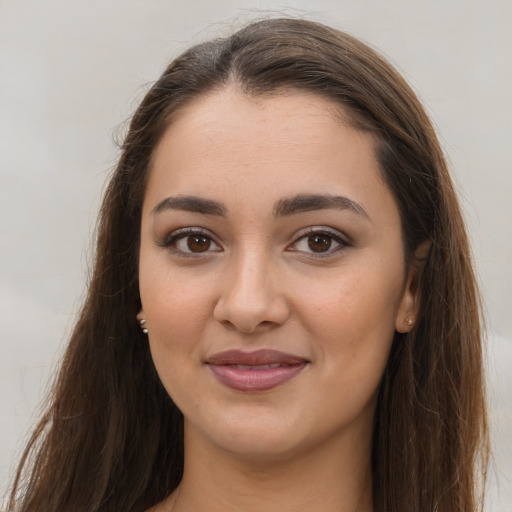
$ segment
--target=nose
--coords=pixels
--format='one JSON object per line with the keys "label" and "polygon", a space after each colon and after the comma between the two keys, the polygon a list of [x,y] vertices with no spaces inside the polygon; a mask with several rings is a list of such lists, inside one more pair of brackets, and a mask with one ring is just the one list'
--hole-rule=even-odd
{"label": "nose", "polygon": [[253,333],[262,329],[283,324],[288,318],[290,314],[289,305],[284,292],[282,284],[277,278],[278,269],[273,268],[268,256],[253,254],[241,258],[230,267],[229,273],[221,286],[221,292],[214,309],[214,318],[221,323],[245,333]]}

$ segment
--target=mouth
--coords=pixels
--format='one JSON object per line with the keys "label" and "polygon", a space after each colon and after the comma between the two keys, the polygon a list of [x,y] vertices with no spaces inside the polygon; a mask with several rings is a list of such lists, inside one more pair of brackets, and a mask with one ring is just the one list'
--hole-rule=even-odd
{"label": "mouth", "polygon": [[309,361],[302,357],[273,350],[260,350],[249,352],[237,350],[229,350],[209,357],[205,362],[220,383],[232,389],[249,392],[263,391],[271,389],[285,383],[296,376],[308,365]]}

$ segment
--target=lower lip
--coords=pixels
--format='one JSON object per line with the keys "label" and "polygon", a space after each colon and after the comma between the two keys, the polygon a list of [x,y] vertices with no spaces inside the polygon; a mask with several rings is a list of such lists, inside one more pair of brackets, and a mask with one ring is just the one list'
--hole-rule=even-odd
{"label": "lower lip", "polygon": [[271,389],[280,385],[290,380],[302,371],[307,366],[307,361],[299,364],[280,367],[272,369],[239,369],[232,365],[209,365],[212,372],[219,381],[226,386],[235,390],[251,392],[252,391],[262,391]]}

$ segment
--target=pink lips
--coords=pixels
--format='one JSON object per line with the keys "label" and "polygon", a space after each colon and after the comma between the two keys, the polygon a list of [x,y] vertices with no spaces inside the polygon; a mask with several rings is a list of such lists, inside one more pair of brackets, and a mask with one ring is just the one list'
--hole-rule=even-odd
{"label": "pink lips", "polygon": [[273,388],[291,379],[304,369],[308,362],[305,358],[273,350],[264,349],[251,352],[246,352],[238,350],[229,350],[210,357],[205,361],[217,379],[223,384],[233,389],[243,391],[261,391]]}

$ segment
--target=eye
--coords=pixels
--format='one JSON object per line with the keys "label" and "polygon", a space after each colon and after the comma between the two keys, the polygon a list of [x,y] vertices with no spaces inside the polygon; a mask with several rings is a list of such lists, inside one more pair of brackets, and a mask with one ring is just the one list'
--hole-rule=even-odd
{"label": "eye", "polygon": [[288,248],[288,250],[312,254],[322,256],[330,255],[341,250],[349,245],[349,244],[344,238],[342,234],[335,230],[321,227],[323,228],[307,228],[299,238]]}
{"label": "eye", "polygon": [[169,249],[176,254],[189,257],[211,252],[221,252],[222,250],[220,246],[213,240],[212,236],[202,230],[195,228],[187,228],[171,232],[160,245],[161,245]]}

